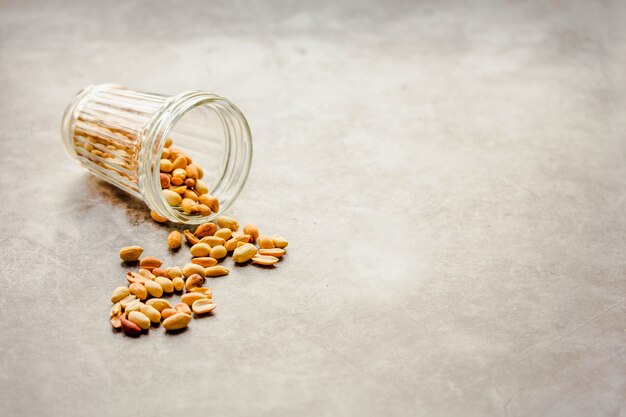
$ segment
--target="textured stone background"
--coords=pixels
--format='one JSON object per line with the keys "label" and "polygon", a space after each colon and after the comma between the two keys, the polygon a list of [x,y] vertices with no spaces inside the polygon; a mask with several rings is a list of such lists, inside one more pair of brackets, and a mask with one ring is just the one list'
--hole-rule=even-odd
{"label": "textured stone background", "polygon": [[[1,187],[0,412],[2,416],[102,416],[171,414],[191,416],[626,416],[625,352],[626,228],[626,3],[618,1],[498,1],[272,2],[206,1],[162,2],[129,0],[121,2],[0,1],[0,183]],[[183,262],[185,252],[170,258],[164,246],[168,228],[150,222],[143,205],[90,176],[65,155],[59,135],[61,114],[79,88],[98,82],[117,82],[136,89],[174,94],[188,89],[208,89],[231,99],[247,114],[255,139],[255,159],[248,185],[230,213],[290,239],[289,256],[274,272],[247,266],[211,283],[219,306],[215,317],[194,321],[187,332],[173,337],[158,329],[136,340],[112,332],[107,320],[109,293],[125,276],[116,254],[121,245],[138,242],[151,254]]]}

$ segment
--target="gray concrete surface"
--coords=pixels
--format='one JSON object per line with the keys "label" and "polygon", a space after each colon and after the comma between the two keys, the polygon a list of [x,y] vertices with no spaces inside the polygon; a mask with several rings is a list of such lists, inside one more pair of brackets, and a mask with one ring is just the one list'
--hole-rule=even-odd
{"label": "gray concrete surface", "polygon": [[[626,210],[626,3],[617,1],[432,2],[201,2],[129,2],[0,1],[0,113],[1,167],[0,414],[4,416],[116,416],[120,415],[255,416],[625,416]],[[150,222],[143,205],[90,176],[64,154],[58,130],[63,109],[80,88],[98,82],[119,82],[136,89],[167,93],[204,88],[234,100],[248,116],[255,139],[255,159],[249,182],[231,214],[290,238],[289,255],[276,271],[236,267],[230,277],[211,281],[219,308],[215,317],[194,321],[188,331],[172,337],[157,329],[136,340],[112,332],[107,319],[109,292],[125,278],[116,253],[120,246],[136,242],[171,264],[184,261],[187,254],[168,255],[164,244],[168,229]]]}

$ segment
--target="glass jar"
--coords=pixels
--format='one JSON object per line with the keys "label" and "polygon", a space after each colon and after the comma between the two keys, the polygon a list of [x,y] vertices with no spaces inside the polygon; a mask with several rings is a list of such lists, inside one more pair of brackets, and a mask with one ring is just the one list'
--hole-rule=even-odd
{"label": "glass jar", "polygon": [[[65,111],[62,124],[62,137],[68,154],[92,173],[145,202],[151,210],[173,222],[199,224],[214,219],[231,205],[242,190],[248,175],[252,158],[252,138],[247,121],[238,108],[229,101],[214,94],[200,91],[187,92],[172,96],[134,91],[118,85],[104,84],[90,86],[80,91]],[[160,173],[160,163],[166,142],[171,139],[175,147],[191,158],[194,165],[201,167],[204,173],[202,180],[208,187],[210,194],[218,198],[220,203],[219,212],[208,215],[190,214],[182,210],[180,206],[169,206],[162,191]]]}

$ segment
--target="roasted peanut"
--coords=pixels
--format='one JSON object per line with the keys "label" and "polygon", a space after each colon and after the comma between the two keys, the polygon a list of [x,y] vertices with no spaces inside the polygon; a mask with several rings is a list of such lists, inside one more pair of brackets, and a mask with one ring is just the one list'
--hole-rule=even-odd
{"label": "roasted peanut", "polygon": [[234,218],[227,216],[220,216],[217,220],[218,225],[222,228],[228,228],[232,230],[234,232],[238,230],[239,228],[239,224]]}
{"label": "roasted peanut", "polygon": [[203,238],[207,236],[213,236],[217,229],[216,224],[209,222],[202,224],[198,226],[194,233],[195,236],[199,238]]}
{"label": "roasted peanut", "polygon": [[174,287],[175,291],[182,291],[182,290],[184,287],[185,281],[180,277],[176,277],[172,279],[172,283]]}
{"label": "roasted peanut", "polygon": [[257,239],[257,243],[261,249],[271,249],[275,247],[272,238],[266,235],[259,235]]}
{"label": "roasted peanut", "polygon": [[156,282],[151,280],[149,280],[144,284],[148,293],[153,297],[161,297],[163,294],[163,287]]}
{"label": "roasted peanut", "polygon": [[163,321],[163,326],[167,331],[178,330],[187,327],[187,326],[191,320],[191,316],[187,314],[183,313],[176,313]]}
{"label": "roasted peanut", "polygon": [[199,243],[200,240],[192,234],[189,230],[185,230],[183,233],[185,237],[185,238],[190,245],[194,245],[198,243]]}
{"label": "roasted peanut", "polygon": [[221,228],[214,233],[214,236],[224,239],[225,241],[229,240],[232,236],[232,230],[228,228]]}
{"label": "roasted peanut", "polygon": [[206,277],[215,277],[224,276],[229,274],[229,270],[226,268],[222,266],[214,266],[206,268],[205,267],[204,272]]}
{"label": "roasted peanut", "polygon": [[165,293],[171,293],[174,291],[174,287],[172,282],[169,278],[165,278],[165,277],[160,276],[155,279],[156,283],[161,286],[161,287]]}
{"label": "roasted peanut", "polygon": [[148,316],[139,311],[131,311],[128,315],[128,320],[132,322],[142,329],[145,330],[149,329],[150,325],[150,321],[151,321]]}
{"label": "roasted peanut", "polygon": [[200,299],[195,301],[192,305],[192,309],[194,313],[199,315],[208,313],[215,309],[217,305],[211,302],[213,301],[209,299]]}
{"label": "roasted peanut", "polygon": [[217,260],[222,259],[227,256],[227,251],[225,247],[221,245],[219,245],[211,248],[210,254],[209,254],[211,258],[213,258]]}
{"label": "roasted peanut", "polygon": [[272,265],[278,262],[280,260],[279,259],[273,256],[261,255],[257,255],[253,257],[252,258],[252,262],[256,264],[267,266]]}
{"label": "roasted peanut", "polygon": [[211,247],[209,244],[202,242],[199,243],[194,245],[190,248],[190,252],[192,256],[197,257],[205,257],[209,255],[210,253]]}
{"label": "roasted peanut", "polygon": [[198,258],[193,258],[191,261],[192,263],[197,264],[205,268],[207,267],[214,266],[217,264],[217,260],[211,257],[196,257]]}
{"label": "roasted peanut", "polygon": [[111,303],[115,303],[119,302],[124,299],[128,296],[130,295],[130,291],[128,287],[124,286],[120,286],[115,289],[112,294],[111,299]]}
{"label": "roasted peanut", "polygon": [[182,272],[183,270],[183,275],[187,278],[193,274],[197,274],[203,277],[205,276],[205,268],[199,265],[191,263],[188,263],[183,267]]}
{"label": "roasted peanut", "polygon": [[168,236],[167,240],[168,244],[168,248],[171,250],[179,249],[181,247],[182,241],[182,234],[174,229]]}
{"label": "roasted peanut", "polygon": [[239,263],[244,263],[250,260],[255,256],[257,252],[257,248],[252,244],[247,243],[242,246],[236,248],[232,256],[234,262]]}
{"label": "roasted peanut", "polygon": [[159,215],[157,212],[153,211],[151,211],[150,214],[151,218],[155,221],[159,223],[163,223],[167,222],[167,218]]}
{"label": "roasted peanut", "polygon": [[140,257],[144,250],[141,246],[129,246],[124,248],[120,249],[119,255],[121,259],[125,262],[136,262]]}
{"label": "roasted peanut", "polygon": [[272,238],[273,243],[275,247],[283,249],[288,246],[288,241],[283,237],[278,235],[274,235]]}
{"label": "roasted peanut", "polygon": [[162,190],[163,195],[167,203],[171,206],[179,206],[182,202],[182,198],[179,193],[170,189],[166,189]]}
{"label": "roasted peanut", "polygon": [[258,238],[259,234],[258,228],[255,225],[251,224],[245,224],[243,230],[244,234],[247,234],[251,236],[251,240],[254,241]]}
{"label": "roasted peanut", "polygon": [[146,304],[147,305],[151,306],[160,312],[164,310],[166,308],[171,308],[171,306],[167,300],[160,298],[154,298],[147,301]]}
{"label": "roasted peanut", "polygon": [[135,282],[136,283],[131,283],[129,286],[130,293],[134,295],[140,300],[144,300],[146,299],[148,294],[146,288],[143,284]]}
{"label": "roasted peanut", "polygon": [[151,271],[152,269],[160,267],[162,265],[162,261],[156,258],[152,257],[147,257],[141,259],[139,264],[140,268],[145,269]]}
{"label": "roasted peanut", "polygon": [[284,256],[286,252],[285,249],[277,248],[273,248],[271,249],[261,249],[257,252],[261,255],[268,256],[272,256],[278,258]]}
{"label": "roasted peanut", "polygon": [[200,287],[204,284],[205,280],[205,278],[198,274],[192,274],[192,275],[188,277],[185,283],[185,287],[187,291],[191,291],[190,290],[195,287]]}

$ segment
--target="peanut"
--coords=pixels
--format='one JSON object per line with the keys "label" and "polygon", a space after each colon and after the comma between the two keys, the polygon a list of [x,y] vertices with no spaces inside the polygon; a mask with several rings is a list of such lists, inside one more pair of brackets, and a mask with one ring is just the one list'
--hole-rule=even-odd
{"label": "peanut", "polygon": [[140,257],[144,250],[141,246],[129,246],[128,247],[124,247],[120,249],[119,255],[121,259],[125,262],[136,262]]}
{"label": "peanut", "polygon": [[204,272],[206,277],[215,277],[224,276],[229,274],[229,270],[226,268],[222,266],[214,266],[206,268],[205,267]]}
{"label": "peanut", "polygon": [[163,223],[167,222],[167,218],[159,215],[157,212],[152,210],[150,213],[151,218],[155,221],[159,223]]}
{"label": "peanut", "polygon": [[162,319],[166,319],[177,313],[177,312],[175,309],[171,308],[165,308],[161,313],[161,315]]}
{"label": "peanut", "polygon": [[209,298],[212,298],[212,291],[210,288],[204,287],[194,287],[190,289],[189,292],[195,292],[200,293],[205,295]]}
{"label": "peanut", "polygon": [[171,206],[179,206],[182,202],[182,198],[179,193],[176,192],[170,189],[164,189],[163,191],[162,189],[163,196],[168,204]]}
{"label": "peanut", "polygon": [[209,254],[211,258],[213,258],[217,260],[222,259],[227,256],[227,251],[225,247],[221,245],[218,245],[211,248],[210,254]]}
{"label": "peanut", "polygon": [[232,230],[234,232],[238,230],[239,228],[239,224],[234,218],[227,216],[220,216],[217,220],[218,225],[222,228],[228,228]]}
{"label": "peanut", "polygon": [[261,249],[257,252],[261,255],[268,256],[272,256],[278,258],[284,256],[286,252],[285,249],[277,248],[273,248],[271,249]]}
{"label": "peanut", "polygon": [[211,246],[209,244],[202,242],[199,243],[194,245],[190,248],[190,252],[192,256],[197,257],[205,257],[209,255],[211,250]]}
{"label": "peanut", "polygon": [[192,234],[189,230],[186,230],[182,233],[184,233],[185,238],[189,244],[194,245],[198,243],[199,243],[200,240]]}
{"label": "peanut", "polygon": [[147,278],[140,274],[130,271],[128,272],[127,273],[127,279],[130,285],[131,284],[135,283],[144,284],[147,280]]}
{"label": "peanut", "polygon": [[271,249],[275,247],[272,238],[266,235],[259,235],[257,239],[257,243],[261,249]]}
{"label": "peanut", "polygon": [[160,267],[162,265],[162,261],[156,258],[152,257],[147,257],[141,259],[139,264],[140,268],[145,269],[149,271],[153,270],[152,269]]}
{"label": "peanut", "polygon": [[258,255],[253,257],[252,258],[252,262],[256,264],[267,266],[272,265],[278,262],[280,260],[277,258],[272,256],[262,255]]}
{"label": "peanut", "polygon": [[181,247],[182,239],[182,234],[179,232],[175,230],[176,231],[173,231],[169,234],[167,239],[168,243],[168,248],[171,250],[179,249]]}
{"label": "peanut", "polygon": [[182,201],[181,206],[184,212],[188,214],[197,214],[198,212],[198,206],[195,201],[189,198],[184,198]]}
{"label": "peanut", "polygon": [[146,304],[147,305],[151,306],[160,312],[164,310],[166,308],[171,308],[171,306],[167,300],[160,298],[154,298],[147,301]]}
{"label": "peanut", "polygon": [[163,321],[163,327],[169,331],[182,329],[186,327],[191,320],[191,316],[187,314],[183,313],[176,313]]}
{"label": "peanut", "polygon": [[209,222],[199,225],[194,233],[195,236],[199,238],[203,238],[207,236],[212,236],[216,232],[217,228],[215,224],[210,222]]}
{"label": "peanut", "polygon": [[115,303],[119,302],[125,298],[130,295],[130,291],[128,287],[124,286],[120,286],[115,289],[112,294],[111,299],[111,303]]}
{"label": "peanut", "polygon": [[210,208],[212,212],[216,213],[219,212],[219,200],[215,197],[208,194],[202,194],[198,197],[198,201],[202,204],[204,204]]}
{"label": "peanut", "polygon": [[191,315],[191,311],[189,306],[187,304],[180,302],[182,303],[178,303],[175,307],[175,309],[177,312],[186,314]]}
{"label": "peanut", "polygon": [[183,287],[184,289],[185,281],[180,277],[176,277],[172,279],[172,283],[174,287],[175,291],[182,291]]}
{"label": "peanut", "polygon": [[168,188],[170,185],[171,179],[170,181],[170,176],[164,173],[160,173],[160,180],[161,188],[164,189]]}
{"label": "peanut", "polygon": [[137,300],[136,296],[132,295],[129,295],[123,299],[119,301],[123,309],[126,309],[129,305]]}
{"label": "peanut", "polygon": [[151,305],[143,304],[140,308],[140,312],[141,312],[149,318],[151,322],[155,323],[159,323],[161,320],[161,315],[159,311]]}
{"label": "peanut", "polygon": [[195,187],[197,191],[201,194],[208,194],[208,186],[202,181],[198,179],[197,181],[196,179],[196,183]]}
{"label": "peanut", "polygon": [[192,309],[194,313],[199,315],[208,313],[215,309],[217,305],[211,302],[213,301],[209,299],[200,299],[195,301],[192,305]]}
{"label": "peanut", "polygon": [[128,315],[128,320],[135,324],[140,328],[143,330],[145,330],[149,329],[151,320],[150,320],[148,316],[139,311],[131,311]]}
{"label": "peanut", "polygon": [[[165,278],[165,277],[160,276],[155,279],[156,283],[161,286],[163,292],[167,293],[171,293],[174,291],[174,287],[172,282],[169,278]],[[160,295],[156,296],[159,297]]]}
{"label": "peanut", "polygon": [[178,267],[172,267],[168,272],[168,277],[171,279],[173,279],[177,277],[181,277],[182,275],[182,270]]}
{"label": "peanut", "polygon": [[201,215],[204,216],[208,216],[213,213],[212,212],[210,208],[207,205],[203,204],[199,204],[198,206],[198,210]]}
{"label": "peanut", "polygon": [[151,280],[149,280],[144,284],[150,296],[155,297],[157,298],[162,296],[163,294],[163,287],[156,282]]}
{"label": "peanut", "polygon": [[237,248],[236,248],[232,256],[234,262],[239,263],[244,263],[250,260],[255,256],[257,252],[257,248],[252,244],[247,243],[242,246]]}
{"label": "peanut", "polygon": [[143,269],[143,268],[138,271],[138,273],[141,275],[150,280],[154,280],[156,277],[152,272],[147,269]]}
{"label": "peanut", "polygon": [[193,274],[197,274],[203,277],[205,277],[205,268],[199,265],[191,263],[188,263],[183,267],[182,272],[183,270],[183,275],[187,278]]}
{"label": "peanut", "polygon": [[172,171],[173,170],[173,166],[172,162],[168,159],[161,159],[160,162],[160,167],[159,167],[161,172],[165,172],[167,173]]}
{"label": "peanut", "polygon": [[193,258],[191,261],[192,263],[197,264],[205,268],[207,267],[214,266],[217,264],[217,260],[211,257],[199,257],[197,258]]}
{"label": "peanut", "polygon": [[140,283],[134,282],[136,283],[131,283],[129,286],[130,293],[134,295],[140,300],[144,300],[146,299],[148,294],[147,291],[146,287]]}
{"label": "peanut", "polygon": [[287,247],[288,245],[288,241],[283,237],[278,235],[274,235],[272,238],[273,243],[275,247],[283,249]]}
{"label": "peanut", "polygon": [[190,290],[195,287],[200,287],[204,284],[205,280],[205,278],[198,274],[192,274],[192,275],[188,277],[185,283],[185,287],[187,291],[191,291]]}
{"label": "peanut", "polygon": [[251,236],[252,241],[254,241],[258,238],[259,234],[258,228],[255,225],[251,224],[245,224],[243,230],[244,234],[247,234]]}
{"label": "peanut", "polygon": [[188,292],[181,297],[181,301],[191,307],[193,303],[197,300],[211,298],[204,294],[196,292]]}
{"label": "peanut", "polygon": [[179,156],[173,161],[172,166],[174,170],[179,169],[177,168],[182,168],[184,169],[187,165],[187,161],[186,157],[181,155],[182,156]]}
{"label": "peanut", "polygon": [[222,238],[214,236],[208,236],[203,238],[202,238],[200,242],[210,244],[208,245],[212,247],[222,245],[222,247],[225,243],[225,240]]}
{"label": "peanut", "polygon": [[230,239],[232,237],[232,233],[231,229],[227,228],[221,228],[214,233],[214,236],[224,239],[226,241]]}
{"label": "peanut", "polygon": [[125,334],[131,336],[137,336],[142,333],[141,332],[141,328],[131,321],[127,319],[123,316],[121,316],[120,319],[122,329]]}

